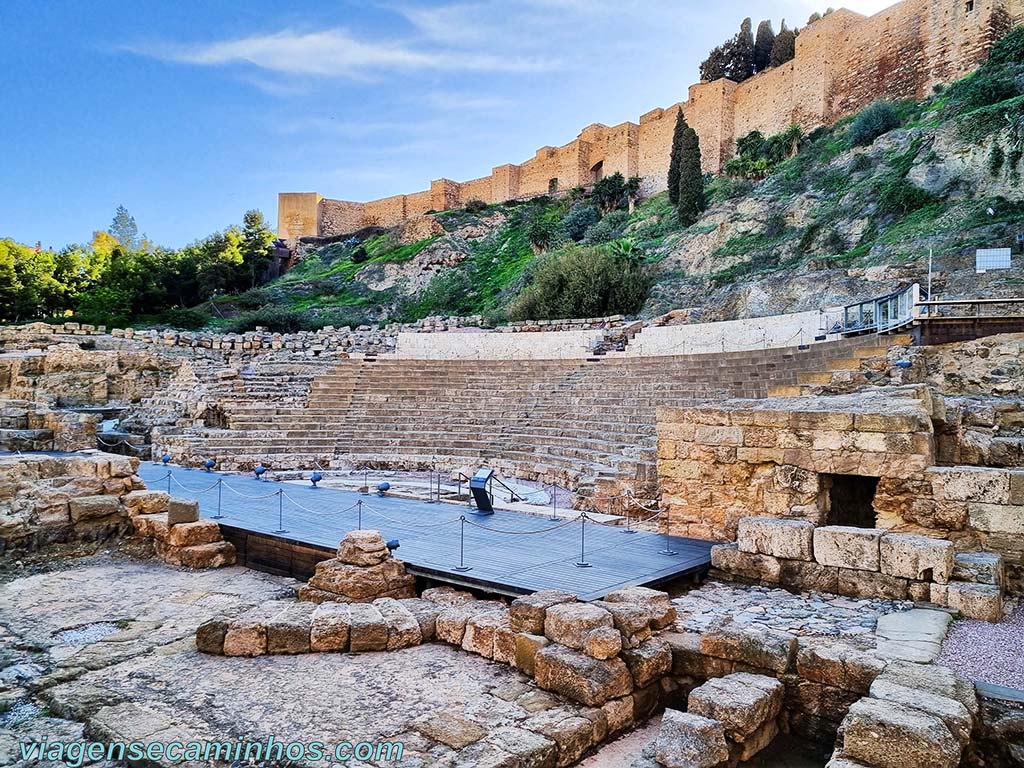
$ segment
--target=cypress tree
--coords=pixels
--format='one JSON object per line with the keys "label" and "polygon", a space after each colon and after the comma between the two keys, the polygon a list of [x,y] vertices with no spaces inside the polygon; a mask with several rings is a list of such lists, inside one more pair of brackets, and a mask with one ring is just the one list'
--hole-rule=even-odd
{"label": "cypress tree", "polygon": [[748,17],[743,21],[739,32],[732,42],[731,71],[729,77],[736,82],[741,82],[753,75],[755,71],[755,40],[752,25],[752,20]]}
{"label": "cypress tree", "polygon": [[696,222],[705,207],[704,192],[704,179],[701,167],[701,157],[699,139],[694,129],[686,125],[680,145],[678,196],[677,210],[680,223],[685,226],[689,226]]}
{"label": "cypress tree", "polygon": [[775,67],[786,63],[794,58],[795,54],[795,50],[796,34],[787,27],[783,19],[780,31],[775,38],[770,58],[770,66]]}
{"label": "cypress tree", "polygon": [[667,184],[668,188],[670,201],[674,207],[679,201],[680,177],[683,146],[685,135],[689,128],[683,111],[680,107],[677,112],[677,116],[674,130]]}
{"label": "cypress tree", "polygon": [[758,27],[754,47],[754,57],[755,69],[759,72],[768,68],[770,64],[771,54],[775,39],[775,34],[770,20],[762,20]]}

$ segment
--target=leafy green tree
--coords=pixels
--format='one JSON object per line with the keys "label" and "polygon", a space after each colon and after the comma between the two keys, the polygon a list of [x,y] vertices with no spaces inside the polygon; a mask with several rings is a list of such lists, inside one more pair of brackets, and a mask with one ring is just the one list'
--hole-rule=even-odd
{"label": "leafy green tree", "polygon": [[135,250],[139,247],[139,236],[137,224],[134,218],[123,205],[118,205],[109,232],[124,248],[130,251]]}
{"label": "leafy green tree", "polygon": [[701,167],[701,155],[698,136],[693,128],[687,126],[682,138],[680,149],[679,172],[679,187],[677,209],[680,223],[684,226],[689,226],[696,222],[705,208],[704,177]]}
{"label": "leafy green tree", "polygon": [[14,312],[22,287],[15,269],[15,253],[13,240],[0,240],[0,321],[8,321],[16,319]]}
{"label": "leafy green tree", "polygon": [[626,203],[629,190],[628,185],[621,172],[616,172],[597,181],[593,187],[593,198],[603,212],[615,211]]}
{"label": "leafy green tree", "polygon": [[780,66],[792,60],[795,56],[796,33],[788,29],[783,18],[779,32],[775,38],[770,56],[769,65],[772,67]]}
{"label": "leafy green tree", "polygon": [[275,239],[275,235],[266,222],[262,213],[258,210],[249,210],[244,215],[243,220],[241,250],[243,262],[246,266],[250,283],[248,287],[255,288],[272,262],[274,257],[273,243]]}
{"label": "leafy green tree", "polygon": [[771,59],[771,53],[774,46],[775,34],[770,20],[762,20],[758,26],[754,46],[754,65],[755,71],[759,72],[769,68]]}
{"label": "leafy green tree", "polygon": [[740,83],[755,73],[755,41],[752,29],[752,21],[747,17],[742,23],[738,34],[723,44],[713,49],[700,67],[701,81],[713,81],[724,77]]}

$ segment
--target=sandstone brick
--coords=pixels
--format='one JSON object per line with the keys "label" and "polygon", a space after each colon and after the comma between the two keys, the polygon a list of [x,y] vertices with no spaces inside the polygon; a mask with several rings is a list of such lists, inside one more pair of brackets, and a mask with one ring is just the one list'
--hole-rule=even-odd
{"label": "sandstone brick", "polygon": [[628,668],[621,659],[597,660],[558,644],[551,644],[539,650],[535,657],[535,671],[537,684],[547,690],[551,690],[588,706],[602,706],[606,701],[631,693],[633,686]]}
{"label": "sandstone brick", "polygon": [[703,635],[700,648],[703,654],[743,664],[753,668],[781,673],[789,671],[794,662],[796,651],[796,638],[786,633],[766,631],[731,623],[709,631]]}
{"label": "sandstone brick", "polygon": [[863,694],[867,693],[871,684],[885,667],[885,662],[870,653],[845,644],[825,645],[800,641],[797,656],[797,673],[801,678]]}
{"label": "sandstone brick", "polygon": [[957,581],[1002,586],[1005,580],[1003,557],[999,554],[987,552],[955,553],[952,578]]}
{"label": "sandstone brick", "polygon": [[883,531],[874,529],[865,529],[846,526],[823,526],[815,529],[813,533],[814,558],[819,564],[847,569],[870,571],[878,571],[880,567],[880,542]]}
{"label": "sandstone brick", "polygon": [[206,621],[197,628],[196,635],[196,644],[199,651],[207,654],[222,655],[224,651],[224,643],[228,625],[226,620],[217,618]]}
{"label": "sandstone brick", "polygon": [[72,498],[69,503],[71,519],[73,523],[85,522],[109,518],[121,513],[123,509],[118,499],[113,496],[83,496],[76,498]]}
{"label": "sandstone brick", "polygon": [[734,671],[734,662],[707,655],[702,652],[702,636],[697,633],[680,633],[666,632],[659,637],[669,645],[672,655],[671,674],[678,676],[689,677],[700,680],[724,676]]}
{"label": "sandstone brick", "polygon": [[861,599],[878,598],[893,600],[907,600],[909,593],[909,581],[903,578],[892,576],[878,572],[840,568],[838,572],[838,593],[845,596]]}
{"label": "sandstone brick", "polygon": [[535,676],[535,659],[538,651],[549,645],[551,641],[541,635],[534,635],[527,633],[517,633],[515,637],[515,667],[530,677]]}
{"label": "sandstone brick", "polygon": [[183,523],[191,523],[199,520],[199,504],[195,501],[176,498],[169,498],[167,513],[167,525],[172,526]]}
{"label": "sandstone brick", "polygon": [[308,653],[310,649],[310,631],[312,616],[316,606],[309,603],[296,603],[282,611],[266,622],[267,644],[267,654],[295,654]]}
{"label": "sandstone brick", "polygon": [[386,624],[388,636],[387,647],[389,651],[416,646],[422,643],[422,636],[419,623],[416,617],[401,600],[386,597],[375,600],[373,604],[380,612]]}
{"label": "sandstone brick", "polygon": [[884,534],[880,544],[880,570],[885,574],[909,579],[947,583],[952,575],[954,563],[954,547],[951,541],[910,534]]}
{"label": "sandstone brick", "polygon": [[219,525],[211,520],[202,520],[194,522],[178,524],[170,528],[167,541],[171,546],[183,547],[214,543],[222,540]]}
{"label": "sandstone brick", "polygon": [[913,768],[918,765],[933,768],[955,768],[959,764],[961,752],[960,745],[940,719],[900,704],[864,698],[854,704],[842,726],[840,754],[844,758],[880,768]]}
{"label": "sandstone brick", "polygon": [[547,609],[555,605],[577,601],[575,595],[559,590],[542,590],[537,592],[517,598],[510,604],[510,616],[513,631],[534,634],[543,634],[545,616]]}
{"label": "sandstone brick", "polygon": [[135,490],[125,495],[122,500],[131,515],[144,514],[152,514],[166,512],[169,502],[169,496],[166,492],[149,490]]}
{"label": "sandstone brick", "polygon": [[546,612],[544,634],[554,642],[576,650],[582,649],[591,630],[601,627],[614,627],[611,613],[590,603],[573,603],[564,603],[552,606]]}
{"label": "sandstone brick", "polygon": [[316,606],[311,618],[310,641],[310,647],[313,652],[344,652],[348,650],[349,634],[351,621],[350,612],[347,604],[335,602],[325,602]]}
{"label": "sandstone brick", "polygon": [[811,522],[792,520],[784,520],[760,517],[748,517],[740,519],[737,540],[741,552],[766,555],[784,559],[809,561],[813,560],[813,548],[814,526]]}
{"label": "sandstone brick", "polygon": [[641,688],[669,673],[672,667],[673,657],[672,650],[668,642],[659,638],[651,638],[633,649],[629,649],[621,651],[621,657],[626,664],[633,678],[634,688]]}
{"label": "sandstone brick", "polygon": [[354,652],[386,650],[389,638],[387,625],[379,610],[371,604],[361,603],[353,603],[349,605],[350,615],[350,650]]}
{"label": "sandstone brick", "polygon": [[781,576],[781,568],[780,561],[776,558],[764,555],[741,552],[737,543],[714,545],[711,549],[712,566],[721,571],[751,581],[770,583],[779,583]]}
{"label": "sandstone brick", "polygon": [[730,758],[723,725],[718,721],[690,713],[667,709],[664,714],[655,745],[655,751],[658,764],[667,768],[714,768],[726,762]]}
{"label": "sandstone brick", "polygon": [[600,660],[612,658],[618,655],[623,648],[623,634],[614,628],[600,627],[590,631],[586,636],[582,650],[587,655]]}
{"label": "sandstone brick", "polygon": [[741,742],[767,722],[776,718],[781,710],[784,697],[784,686],[777,679],[745,673],[735,673],[725,677],[711,680],[690,692],[688,703],[688,712],[721,722],[729,739]]}
{"label": "sandstone brick", "polygon": [[998,622],[1003,618],[1003,600],[1000,588],[994,585],[951,582],[947,585],[946,594],[946,600],[943,604],[952,609],[957,611],[966,618],[977,619],[985,621]]}
{"label": "sandstone brick", "polygon": [[650,617],[650,627],[655,630],[667,627],[675,621],[676,611],[667,592],[652,589],[647,587],[635,586],[614,591],[605,597],[604,602],[636,605],[645,609]]}
{"label": "sandstone brick", "polygon": [[899,704],[933,715],[943,721],[952,734],[964,745],[968,742],[974,725],[973,716],[961,702],[930,692],[912,688],[882,678],[876,680],[872,685],[870,691],[872,698]]}

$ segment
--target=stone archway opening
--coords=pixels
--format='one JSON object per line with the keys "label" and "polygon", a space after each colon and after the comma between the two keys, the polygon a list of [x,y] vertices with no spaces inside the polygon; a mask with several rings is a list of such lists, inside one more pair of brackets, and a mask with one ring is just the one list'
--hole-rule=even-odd
{"label": "stone archway opening", "polygon": [[874,504],[879,478],[867,476],[832,474],[824,474],[823,488],[826,504],[826,524],[833,526],[847,526],[872,529],[876,527],[876,516]]}
{"label": "stone archway opening", "polygon": [[590,169],[591,182],[595,183],[602,180],[603,176],[603,161],[599,161]]}

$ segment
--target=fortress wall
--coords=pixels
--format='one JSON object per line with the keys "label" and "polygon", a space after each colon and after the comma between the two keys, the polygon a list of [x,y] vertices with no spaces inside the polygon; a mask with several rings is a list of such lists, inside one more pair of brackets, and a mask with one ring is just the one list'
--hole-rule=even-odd
{"label": "fortress wall", "polygon": [[[845,66],[838,72],[835,80],[833,102],[829,114],[836,118],[854,113],[879,98],[898,100],[916,98],[923,95],[926,78],[922,32],[928,0],[904,0],[904,2],[879,13],[850,29],[840,42],[843,47]],[[946,0],[959,3],[965,0]]]}
{"label": "fortress wall", "polygon": [[495,197],[493,191],[495,185],[492,176],[489,176],[462,183],[459,191],[460,201],[463,205],[472,200],[479,200],[490,203],[495,202],[503,202],[506,197],[499,201]]}
{"label": "fortress wall", "polygon": [[[583,128],[577,139],[561,147],[542,147],[533,158],[519,165],[510,164],[494,167],[492,175],[460,184],[441,179],[430,204],[422,205],[420,194],[397,196],[364,204],[363,224],[392,225],[413,214],[457,206],[475,198],[494,203],[549,193],[549,180],[557,178],[560,191],[594,182],[593,167],[600,162],[602,176],[619,171],[625,176],[640,175],[644,180],[643,191],[649,195],[664,190],[677,107],[681,107],[700,138],[704,171],[716,172],[733,156],[736,139],[755,129],[771,136],[797,122],[805,132],[855,113],[876,99],[921,99],[937,84],[950,82],[972,71],[984,58],[993,43],[1018,23],[1024,23],[1024,0],[905,0],[868,18],[843,8],[802,29],[797,39],[795,60],[738,84],[726,80],[692,85],[688,101],[644,114],[638,125],[628,122],[612,128],[596,123]],[[316,210],[321,197],[315,193],[282,193],[279,197],[278,234],[291,242],[301,235],[329,234],[318,229],[321,220]],[[330,204],[322,219],[326,226],[356,213]]]}
{"label": "fortress wall", "polygon": [[318,206],[322,198],[317,192],[308,193],[280,193],[278,200],[278,236],[293,244],[301,236],[317,234],[319,222]]}
{"label": "fortress wall", "polygon": [[406,214],[404,218],[409,218],[421,215],[432,209],[437,210],[444,210],[445,208],[436,208],[434,195],[429,191],[411,194],[406,196],[405,205]]}
{"label": "fortress wall", "polygon": [[734,94],[735,113],[734,118],[734,136],[739,139],[754,130],[759,130],[767,136],[787,130],[793,122],[794,72],[791,63],[786,65],[764,71],[737,87]]}
{"label": "fortress wall", "polygon": [[364,208],[365,212],[364,225],[391,226],[407,218],[405,203],[406,195],[397,195],[365,203]]}
{"label": "fortress wall", "polygon": [[365,214],[365,206],[361,203],[328,199],[324,198],[319,202],[318,215],[318,231],[321,236],[327,236],[343,234],[354,232],[362,228]]}
{"label": "fortress wall", "polygon": [[653,194],[663,191],[667,188],[667,160],[671,147],[677,111],[683,104],[679,103],[665,109],[655,109],[641,116],[638,132],[638,153],[637,172],[644,180],[642,187],[645,194]]}

